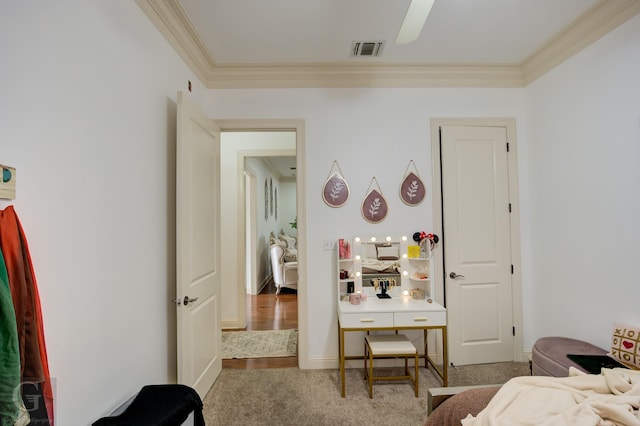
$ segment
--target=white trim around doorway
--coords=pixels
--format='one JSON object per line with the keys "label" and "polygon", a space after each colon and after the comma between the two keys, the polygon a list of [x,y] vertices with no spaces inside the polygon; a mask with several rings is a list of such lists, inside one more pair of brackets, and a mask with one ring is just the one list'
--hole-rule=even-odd
{"label": "white trim around doorway", "polygon": [[[258,132],[263,131],[294,131],[296,135],[296,180],[297,238],[298,260],[298,284],[297,288],[298,310],[298,367],[307,369],[309,364],[308,345],[308,320],[307,259],[306,222],[306,198],[304,189],[306,185],[305,161],[306,157],[305,144],[305,123],[303,119],[220,119],[215,121],[221,132],[240,131]],[[240,220],[238,224],[238,259],[244,259],[245,247],[245,220]],[[243,278],[238,286],[238,315],[243,318],[246,314],[245,282]],[[237,272],[239,278],[245,276],[244,264],[239,262]],[[245,212],[245,199],[243,193],[238,201],[243,205],[239,211]],[[239,180],[244,181],[243,176],[237,176]],[[244,164],[244,158],[240,159]]]}

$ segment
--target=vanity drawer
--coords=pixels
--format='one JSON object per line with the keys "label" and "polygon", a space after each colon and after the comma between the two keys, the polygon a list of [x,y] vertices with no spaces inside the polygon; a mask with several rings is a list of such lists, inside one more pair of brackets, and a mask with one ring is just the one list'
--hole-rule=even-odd
{"label": "vanity drawer", "polygon": [[399,327],[424,326],[442,326],[446,325],[446,311],[439,312],[427,311],[421,312],[394,312],[394,326]]}
{"label": "vanity drawer", "polygon": [[343,328],[360,328],[383,327],[394,327],[394,313],[349,313],[349,314],[340,314],[340,326]]}

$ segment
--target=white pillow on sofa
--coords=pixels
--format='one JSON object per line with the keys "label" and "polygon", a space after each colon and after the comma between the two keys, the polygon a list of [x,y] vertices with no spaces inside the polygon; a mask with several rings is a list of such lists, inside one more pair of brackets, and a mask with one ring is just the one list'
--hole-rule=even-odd
{"label": "white pillow on sofa", "polygon": [[283,233],[280,233],[278,237],[284,244],[284,247],[290,249],[296,249],[296,242],[297,244],[296,238]]}
{"label": "white pillow on sofa", "polygon": [[297,261],[297,249],[293,248],[294,249],[285,248],[283,257],[285,262],[288,262]]}

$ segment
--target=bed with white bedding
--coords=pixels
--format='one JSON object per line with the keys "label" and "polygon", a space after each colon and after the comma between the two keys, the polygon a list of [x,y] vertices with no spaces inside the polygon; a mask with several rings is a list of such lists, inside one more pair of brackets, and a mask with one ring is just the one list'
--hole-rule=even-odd
{"label": "bed with white bedding", "polygon": [[[568,377],[528,376],[513,378],[500,387],[490,390],[486,388],[467,390],[446,400],[428,418],[425,426],[456,424],[466,426],[493,425],[537,425],[558,426],[562,425],[599,426],[619,425],[630,426],[640,426],[640,371],[620,368],[603,368],[600,375],[588,374],[571,367]],[[477,404],[484,398],[489,403],[480,410]],[[471,402],[475,403],[476,407],[465,406]],[[455,411],[454,416],[444,410]]]}

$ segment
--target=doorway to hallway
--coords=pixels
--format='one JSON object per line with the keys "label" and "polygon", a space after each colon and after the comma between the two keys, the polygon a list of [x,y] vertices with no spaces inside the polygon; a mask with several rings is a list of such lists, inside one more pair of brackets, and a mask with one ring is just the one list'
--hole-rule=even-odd
{"label": "doorway to hallway", "polygon": [[[276,298],[276,289],[271,281],[258,295],[246,294],[247,311],[247,325],[246,330],[273,330],[298,329],[298,304],[296,291],[284,288]],[[282,368],[298,366],[298,355],[291,357],[255,358],[245,359],[223,359],[221,368],[237,368],[241,369],[264,368]]]}

